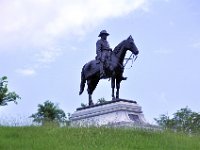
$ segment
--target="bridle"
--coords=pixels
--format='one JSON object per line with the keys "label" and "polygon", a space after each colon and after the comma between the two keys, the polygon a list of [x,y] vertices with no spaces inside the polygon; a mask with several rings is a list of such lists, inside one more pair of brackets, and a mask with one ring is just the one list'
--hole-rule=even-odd
{"label": "bridle", "polygon": [[[138,56],[136,54],[135,56],[132,52],[131,54],[127,60],[126,61],[124,65],[123,64],[123,68],[125,68],[130,59],[132,60],[132,63],[130,68],[126,68],[129,69],[133,66],[133,62],[135,62]],[[130,57],[132,57],[132,54],[133,56],[133,58]],[[134,58],[134,57],[135,57],[136,58]]]}

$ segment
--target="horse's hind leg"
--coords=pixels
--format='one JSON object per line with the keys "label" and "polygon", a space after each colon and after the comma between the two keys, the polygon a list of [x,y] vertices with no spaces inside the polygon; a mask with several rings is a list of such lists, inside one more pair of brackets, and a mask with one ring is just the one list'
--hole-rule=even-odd
{"label": "horse's hind leg", "polygon": [[87,80],[88,87],[87,92],[88,90],[88,96],[89,106],[93,105],[92,94],[93,93],[92,88],[91,86],[92,82],[91,80]]}
{"label": "horse's hind leg", "polygon": [[89,106],[94,105],[92,98],[92,94],[88,94],[89,96]]}
{"label": "horse's hind leg", "polygon": [[87,81],[88,87],[87,92],[88,90],[89,100],[89,106],[92,105],[93,105],[92,95],[94,90],[95,90],[96,87],[99,81],[99,78],[95,78],[91,79]]}

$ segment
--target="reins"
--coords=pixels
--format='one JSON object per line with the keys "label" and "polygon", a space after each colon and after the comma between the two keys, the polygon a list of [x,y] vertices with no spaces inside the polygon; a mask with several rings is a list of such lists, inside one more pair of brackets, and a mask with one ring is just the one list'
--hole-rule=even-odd
{"label": "reins", "polygon": [[[133,55],[133,53],[129,56],[129,58],[126,60],[125,64],[123,65],[124,68],[126,69],[129,69],[132,68],[133,65],[133,62],[135,62],[136,59],[137,59],[138,56],[137,55]],[[131,59],[132,60],[131,67],[128,68],[125,68],[128,62]],[[132,56],[133,55],[133,58],[131,58]],[[135,59],[134,59],[134,56],[135,56]],[[134,59],[134,60],[133,60]]]}

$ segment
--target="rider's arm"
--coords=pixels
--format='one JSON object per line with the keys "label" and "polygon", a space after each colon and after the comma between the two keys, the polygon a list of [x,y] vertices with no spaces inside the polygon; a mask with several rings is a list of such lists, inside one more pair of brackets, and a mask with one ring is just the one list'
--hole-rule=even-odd
{"label": "rider's arm", "polygon": [[96,50],[97,58],[100,59],[101,57],[101,41],[99,39],[96,44]]}

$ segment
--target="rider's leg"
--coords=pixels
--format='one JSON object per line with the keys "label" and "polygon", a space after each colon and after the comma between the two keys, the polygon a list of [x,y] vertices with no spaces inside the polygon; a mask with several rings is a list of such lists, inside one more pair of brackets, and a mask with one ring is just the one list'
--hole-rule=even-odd
{"label": "rider's leg", "polygon": [[101,60],[100,65],[100,78],[104,78],[105,76],[105,71],[104,68],[105,70],[104,64],[105,66],[106,53],[104,52],[102,52]]}
{"label": "rider's leg", "polygon": [[100,62],[100,78],[106,77],[105,76],[104,66],[103,62]]}

